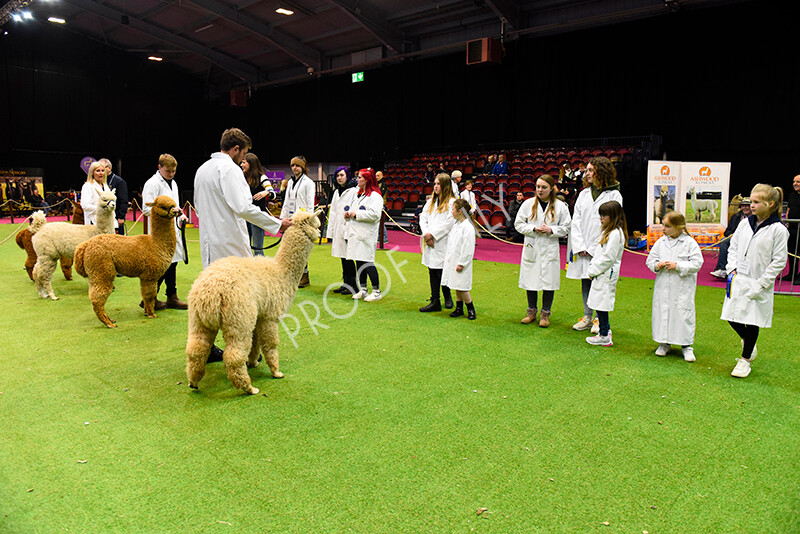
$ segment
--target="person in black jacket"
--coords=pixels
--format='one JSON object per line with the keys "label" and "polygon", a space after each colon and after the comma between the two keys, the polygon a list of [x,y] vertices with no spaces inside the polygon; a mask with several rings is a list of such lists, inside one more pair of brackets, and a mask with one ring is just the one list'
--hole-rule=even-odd
{"label": "person in black jacket", "polygon": [[107,183],[110,189],[115,190],[117,200],[116,203],[115,216],[119,225],[115,232],[120,235],[125,235],[125,228],[124,224],[129,205],[128,190],[127,185],[124,179],[112,172],[112,165],[109,159],[102,157],[99,161],[105,167],[107,174]]}
{"label": "person in black jacket", "polygon": [[[740,211],[732,216],[726,229],[723,236],[728,237],[732,236],[741,221],[746,218],[751,214],[751,208],[750,199],[746,197],[740,201]],[[730,239],[727,239],[719,244],[719,254],[717,263],[714,270],[710,274],[715,277],[721,279],[726,279],[728,274],[726,269]]]}
{"label": "person in black jacket", "polygon": [[[793,177],[793,191],[788,196],[788,206],[787,219],[800,219],[800,175]],[[781,279],[792,281],[793,285],[800,285],[800,259],[790,256],[789,259],[789,272]],[[789,236],[788,249],[789,253],[797,255],[800,250],[800,245],[798,242],[798,229],[800,223],[790,223],[788,227],[790,238]]]}

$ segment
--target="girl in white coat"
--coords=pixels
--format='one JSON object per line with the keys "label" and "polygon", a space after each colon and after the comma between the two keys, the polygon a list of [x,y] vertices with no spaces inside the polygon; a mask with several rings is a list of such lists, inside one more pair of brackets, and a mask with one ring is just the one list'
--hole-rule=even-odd
{"label": "girl in white coat", "polygon": [[457,199],[453,204],[451,214],[456,222],[452,228],[448,237],[447,249],[445,255],[441,284],[456,291],[456,298],[455,309],[449,317],[460,317],[464,315],[463,307],[466,303],[468,319],[472,320],[476,319],[476,313],[470,292],[472,285],[472,268],[475,246],[475,228],[469,215],[469,203],[463,199]]}
{"label": "girl in white coat", "polygon": [[[112,191],[107,183],[107,171],[105,166],[97,160],[91,164],[87,173],[87,181],[82,185],[80,203],[84,213],[84,225],[94,225],[96,221],[97,207],[100,191]],[[115,218],[113,227],[118,228],[118,223]]]}
{"label": "girl in white coat", "polygon": [[[305,156],[296,156],[292,158],[290,163],[293,177],[288,180],[284,196],[281,214],[281,219],[290,219],[295,212],[300,211],[314,212],[315,188],[314,183],[307,175],[307,162]],[[298,287],[302,288],[310,285],[308,267],[306,266],[300,281]]]}
{"label": "girl in white coat", "polygon": [[671,210],[663,217],[664,235],[655,243],[646,260],[647,268],[656,273],[652,305],[652,337],[659,345],[655,352],[656,356],[665,356],[670,349],[671,344],[681,345],[683,358],[688,362],[696,361],[693,349],[695,330],[695,298],[697,274],[703,264],[703,256],[698,244],[686,231],[685,215]]}
{"label": "girl in white coat", "polygon": [[584,177],[589,186],[582,190],[575,201],[569,237],[566,278],[581,280],[584,314],[573,327],[576,330],[585,330],[591,328],[592,333],[599,332],[599,322],[592,322],[593,310],[588,304],[588,297],[592,282],[588,273],[588,268],[593,256],[598,253],[601,228],[598,216],[599,207],[606,202],[615,201],[622,205],[622,198],[616,178],[616,169],[607,157],[596,157],[589,160]]}
{"label": "girl in white coat", "polygon": [[752,360],[757,356],[756,343],[760,328],[770,328],[773,311],[774,283],[786,264],[787,254],[788,231],[781,222],[779,213],[783,200],[783,189],[758,183],[751,192],[751,215],[741,221],[731,239],[726,270],[728,274],[728,286],[722,310],[721,319],[726,320],[742,339],[742,355],[733,371],[731,376],[745,378],[750,374]]}
{"label": "girl in white coat", "polygon": [[449,233],[456,220],[452,217],[452,205],[456,199],[452,193],[450,177],[445,173],[441,173],[434,179],[434,191],[424,206],[420,214],[420,227],[422,235],[421,245],[422,251],[422,264],[428,268],[431,294],[430,301],[427,305],[419,309],[420,312],[428,312],[441,311],[440,288],[445,300],[444,307],[449,309],[453,307],[450,289],[446,286],[442,286],[442,272]]}
{"label": "girl in white coat", "polygon": [[[359,170],[357,181],[358,189],[355,197],[344,215],[345,223],[344,238],[347,242],[346,253],[346,258],[355,261],[361,288],[351,297],[357,300],[362,299],[366,302],[379,301],[382,297],[380,289],[378,272],[374,264],[376,246],[378,239],[379,225],[382,213],[384,202],[377,184],[374,170],[369,168]],[[372,292],[367,294],[367,277],[370,281],[372,286]]]}
{"label": "girl in white coat", "polygon": [[342,267],[342,275],[343,285],[332,291],[335,293],[353,295],[358,292],[358,284],[356,278],[356,267],[354,261],[346,258],[347,248],[347,242],[344,238],[345,222],[344,215],[350,208],[356,196],[356,183],[351,177],[349,169],[343,166],[338,168],[335,174],[336,188],[331,198],[329,209],[328,224],[325,237],[332,241],[331,250],[331,256],[340,258]]}
{"label": "girl in white coat", "polygon": [[627,232],[625,215],[620,204],[615,201],[610,201],[601,205],[598,209],[602,232],[593,256],[587,270],[589,276],[592,281],[588,298],[588,305],[597,312],[599,323],[599,331],[597,335],[586,338],[587,343],[594,345],[609,346],[613,345],[608,313],[614,309],[616,287],[618,280],[624,244],[626,240]]}
{"label": "girl in white coat", "polygon": [[555,180],[547,174],[538,177],[536,184],[536,196],[523,202],[518,211],[514,224],[517,231],[525,237],[520,264],[519,287],[527,291],[527,315],[520,321],[524,324],[528,324],[536,320],[538,312],[537,305],[538,291],[542,291],[542,313],[539,327],[546,327],[550,326],[550,316],[554,293],[560,286],[560,255],[559,238],[568,235],[571,219],[567,205],[556,198]]}

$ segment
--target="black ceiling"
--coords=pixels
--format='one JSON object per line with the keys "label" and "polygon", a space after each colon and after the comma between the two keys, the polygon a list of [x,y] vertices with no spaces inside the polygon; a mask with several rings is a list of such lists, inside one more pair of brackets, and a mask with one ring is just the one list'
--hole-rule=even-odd
{"label": "black ceiling", "polygon": [[[408,61],[416,57],[465,50],[465,42],[487,36],[508,40],[558,33],[650,17],[667,16],[678,11],[729,5],[738,2],[717,0],[445,0],[242,0],[235,2],[216,0],[14,0],[4,3],[0,21],[5,31],[13,31],[16,24],[26,24],[9,17],[12,12],[28,11],[39,22],[53,16],[66,20],[63,28],[141,57],[156,56],[203,81],[212,93],[237,88],[255,88],[281,83],[291,83],[317,76],[375,67],[390,62]],[[289,16],[275,12],[280,6],[295,12]]]}

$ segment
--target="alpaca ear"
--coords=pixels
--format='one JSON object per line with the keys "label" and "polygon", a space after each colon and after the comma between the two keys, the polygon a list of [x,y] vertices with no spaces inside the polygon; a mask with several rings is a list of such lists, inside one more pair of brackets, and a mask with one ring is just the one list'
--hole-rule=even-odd
{"label": "alpaca ear", "polygon": [[315,216],[319,217],[322,212],[323,214],[323,210],[321,207],[314,212],[314,216]]}
{"label": "alpaca ear", "polygon": [[153,207],[157,205],[153,202],[149,202],[145,204],[147,206],[152,208]]}

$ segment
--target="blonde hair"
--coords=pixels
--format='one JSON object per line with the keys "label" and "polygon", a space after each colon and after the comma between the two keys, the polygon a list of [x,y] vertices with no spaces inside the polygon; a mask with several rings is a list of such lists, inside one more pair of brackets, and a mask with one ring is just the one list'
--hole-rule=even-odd
{"label": "blonde hair", "polygon": [[[551,190],[548,200],[549,204],[545,213],[545,222],[549,213],[551,223],[555,218],[555,207],[556,195],[557,193],[554,179],[550,174],[545,174],[538,177],[537,180],[543,180],[550,186]],[[531,210],[531,216],[534,220],[537,216],[539,200],[538,195],[536,195]]]}
{"label": "blonde hair", "polygon": [[434,192],[431,196],[430,201],[430,205],[428,209],[428,213],[432,213],[435,211],[439,213],[444,212],[449,209],[450,199],[456,200],[452,190],[451,180],[449,175],[445,173],[440,173],[434,179],[439,181],[440,188],[440,192],[438,195]]}
{"label": "blonde hair", "polygon": [[96,183],[94,179],[94,172],[99,166],[103,171],[103,185],[107,185],[107,171],[103,163],[96,161],[91,163],[87,173],[87,178],[86,182],[92,184]]}
{"label": "blonde hair", "polygon": [[754,186],[750,195],[751,200],[754,194],[758,193],[768,203],[774,203],[774,206],[770,210],[769,216],[782,208],[784,195],[781,187],[774,187],[767,184],[763,184],[759,183]]}
{"label": "blonde hair", "polygon": [[467,221],[468,219],[474,228],[475,227],[475,223],[470,216],[469,212],[470,208],[469,202],[464,199],[459,198],[454,201],[453,205],[454,209],[458,212],[462,213]]}
{"label": "blonde hair", "polygon": [[177,165],[177,160],[171,155],[167,153],[163,153],[165,154],[160,155],[158,161],[158,165],[166,169],[176,169]]}
{"label": "blonde hair", "polygon": [[664,215],[663,220],[670,223],[674,228],[678,228],[683,233],[690,235],[686,228],[686,222],[685,217],[682,213],[675,211],[669,211]]}

